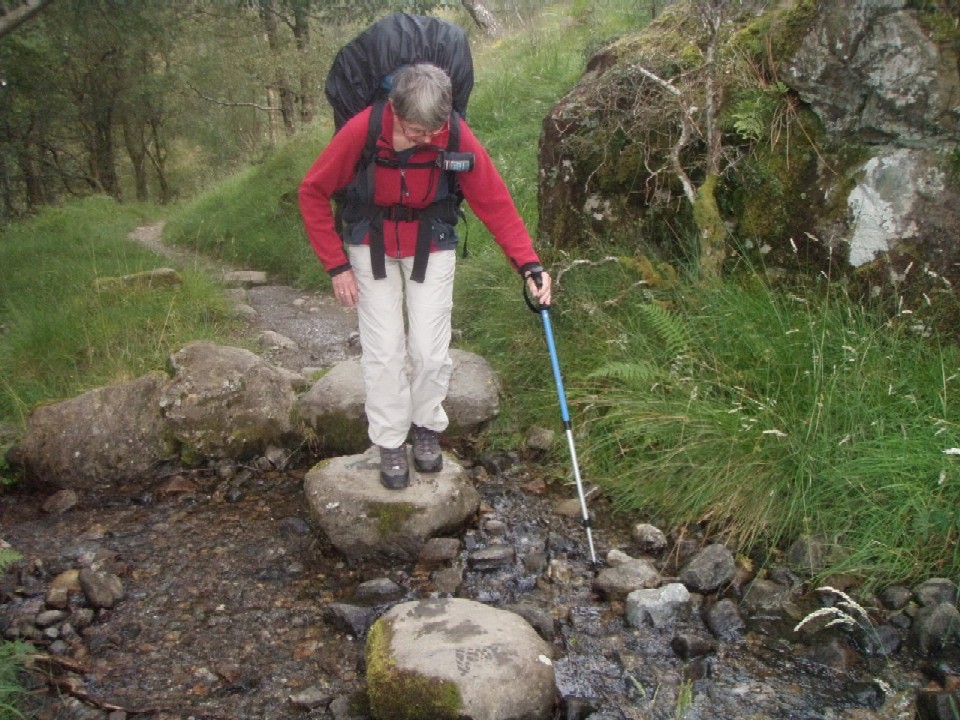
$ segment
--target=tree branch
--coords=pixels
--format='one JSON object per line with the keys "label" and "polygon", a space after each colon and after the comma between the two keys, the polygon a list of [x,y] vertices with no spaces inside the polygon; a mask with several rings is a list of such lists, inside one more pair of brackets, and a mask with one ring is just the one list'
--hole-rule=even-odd
{"label": "tree branch", "polygon": [[46,6],[50,4],[53,0],[24,0],[20,6],[14,9],[0,15],[0,38],[9,33],[41,11]]}
{"label": "tree branch", "polygon": [[218,105],[226,107],[248,107],[267,112],[277,112],[281,109],[277,107],[266,106],[251,102],[232,102],[220,100],[208,96],[191,84],[187,83],[188,87],[192,90],[203,100]]}

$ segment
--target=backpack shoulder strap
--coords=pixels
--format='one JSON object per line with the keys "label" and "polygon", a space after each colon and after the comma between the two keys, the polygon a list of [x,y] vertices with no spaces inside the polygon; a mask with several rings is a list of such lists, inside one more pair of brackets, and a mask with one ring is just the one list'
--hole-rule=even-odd
{"label": "backpack shoulder strap", "polygon": [[460,116],[456,110],[452,110],[449,121],[449,133],[447,147],[447,152],[459,152],[460,140]]}
{"label": "backpack shoulder strap", "polygon": [[363,161],[365,165],[369,163],[376,150],[376,145],[382,130],[382,124],[384,111],[386,103],[381,101],[374,104],[372,107],[367,130],[367,135],[363,153]]}

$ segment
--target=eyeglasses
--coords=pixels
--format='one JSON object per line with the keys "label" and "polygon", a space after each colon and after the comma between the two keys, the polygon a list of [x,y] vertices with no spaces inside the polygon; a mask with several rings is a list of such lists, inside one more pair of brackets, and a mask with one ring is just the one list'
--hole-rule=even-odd
{"label": "eyeglasses", "polygon": [[412,126],[408,125],[397,115],[397,119],[403,136],[412,141],[423,140],[428,140],[443,133],[447,128],[448,122],[446,122],[440,127],[433,130],[429,130],[417,125]]}

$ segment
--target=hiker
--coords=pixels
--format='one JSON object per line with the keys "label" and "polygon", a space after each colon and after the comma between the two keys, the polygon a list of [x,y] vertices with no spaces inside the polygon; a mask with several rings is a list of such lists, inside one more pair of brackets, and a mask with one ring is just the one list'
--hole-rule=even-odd
{"label": "hiker", "polygon": [[[300,206],[310,243],[332,279],[334,296],[345,306],[358,308],[369,440],[380,448],[380,482],[389,489],[401,489],[410,485],[406,442],[412,426],[414,467],[420,472],[437,472],[443,467],[439,436],[449,423],[442,404],[447,394],[452,367],[449,351],[456,248],[457,197],[444,178],[457,169],[456,180],[463,197],[494,237],[512,265],[526,281],[530,295],[543,306],[551,302],[551,279],[543,268],[507,188],[488,154],[463,120],[453,112],[450,76],[433,64],[419,63],[402,67],[394,73],[387,103],[358,112],[338,131],[308,171],[299,188]],[[374,159],[363,167],[362,158],[373,113],[382,112]],[[331,201],[346,190],[341,237],[337,234]],[[459,133],[459,152],[447,155],[450,132]],[[406,303],[407,331],[404,326],[403,299]]]}

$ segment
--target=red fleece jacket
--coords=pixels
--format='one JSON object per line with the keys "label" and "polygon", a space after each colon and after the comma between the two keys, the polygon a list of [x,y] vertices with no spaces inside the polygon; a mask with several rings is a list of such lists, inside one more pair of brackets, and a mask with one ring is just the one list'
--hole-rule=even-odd
{"label": "red fleece jacket", "polygon": [[[365,144],[370,113],[369,107],[350,120],[337,132],[306,174],[299,188],[299,202],[310,244],[326,269],[331,272],[348,264],[341,239],[335,231],[331,200],[334,193],[350,184]],[[505,184],[487,152],[466,124],[460,120],[460,151],[475,153],[475,165],[471,171],[458,173],[458,179],[465,198],[471,209],[484,224],[516,270],[527,264],[539,262],[528,233]],[[426,207],[435,195],[436,184],[444,175],[435,168],[408,168],[403,173],[403,188],[400,169],[375,166],[375,203],[385,205],[398,204],[404,191],[403,204],[418,208]],[[384,220],[385,253],[392,257],[412,257],[415,250],[418,222],[395,222]],[[433,161],[448,142],[449,129],[432,139],[431,145],[416,149],[408,159],[412,162]],[[394,114],[388,103],[384,110],[381,136],[376,144],[392,152]]]}

